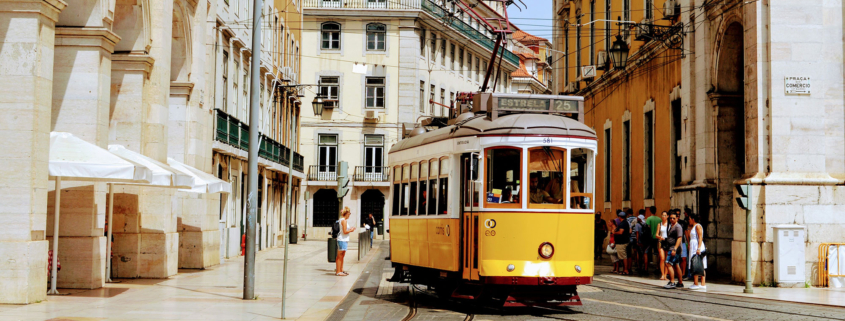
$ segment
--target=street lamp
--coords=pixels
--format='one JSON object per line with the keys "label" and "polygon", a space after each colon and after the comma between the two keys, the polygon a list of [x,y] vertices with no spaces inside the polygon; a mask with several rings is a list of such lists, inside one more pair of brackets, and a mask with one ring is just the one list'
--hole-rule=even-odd
{"label": "street lamp", "polygon": [[324,98],[322,96],[318,95],[317,95],[312,102],[312,106],[315,116],[321,116],[323,111],[324,102]]}
{"label": "street lamp", "polygon": [[615,40],[609,50],[610,55],[612,59],[613,65],[615,69],[624,69],[627,63],[630,48],[629,48],[628,44],[624,41],[620,35],[617,35]]}

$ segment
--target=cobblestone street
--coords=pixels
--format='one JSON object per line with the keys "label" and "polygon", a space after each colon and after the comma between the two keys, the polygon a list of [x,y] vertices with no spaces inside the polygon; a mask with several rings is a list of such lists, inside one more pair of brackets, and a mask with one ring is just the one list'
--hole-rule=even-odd
{"label": "cobblestone street", "polygon": [[[461,302],[437,298],[425,291],[425,287],[411,287],[407,284],[392,284],[382,281],[393,273],[385,254],[385,245],[370,263],[348,296],[333,312],[328,320],[513,320],[845,320],[845,308],[828,305],[802,304],[757,298],[715,293],[699,293],[686,290],[666,290],[659,286],[611,276],[609,266],[597,266],[597,274],[592,285],[579,286],[579,293],[583,301],[583,306],[567,308],[542,308],[492,309]],[[794,289],[800,291],[814,291],[835,296],[843,293],[819,289]],[[766,293],[766,289],[756,288],[756,293]],[[711,283],[710,288],[720,288],[720,285]]]}

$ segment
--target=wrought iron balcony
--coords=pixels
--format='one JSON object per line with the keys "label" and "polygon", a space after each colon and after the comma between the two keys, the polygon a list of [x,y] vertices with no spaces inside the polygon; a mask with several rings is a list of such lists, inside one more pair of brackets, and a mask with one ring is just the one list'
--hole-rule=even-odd
{"label": "wrought iron balcony", "polygon": [[307,177],[309,181],[337,181],[337,165],[310,165],[308,175]]}
{"label": "wrought iron balcony", "polygon": [[385,182],[389,180],[389,168],[380,166],[355,166],[354,181],[373,182]]}
{"label": "wrought iron balcony", "polygon": [[[234,147],[241,150],[248,151],[249,145],[249,126],[230,115],[216,108],[216,133],[215,138],[216,140]],[[260,139],[259,156],[273,162],[290,167],[290,149],[282,144],[262,134],[259,134]],[[293,156],[294,162],[293,170],[302,171],[303,156],[295,152]],[[297,159],[299,163],[297,169]]]}
{"label": "wrought iron balcony", "polygon": [[[488,50],[493,51],[495,44],[494,39],[488,37],[460,19],[445,19],[451,15],[435,2],[430,0],[422,0],[422,8],[428,13],[435,17],[445,21],[453,28],[459,31],[472,40],[480,44]],[[519,64],[519,58],[509,50],[500,47],[500,54],[504,54],[504,60],[518,66]]]}

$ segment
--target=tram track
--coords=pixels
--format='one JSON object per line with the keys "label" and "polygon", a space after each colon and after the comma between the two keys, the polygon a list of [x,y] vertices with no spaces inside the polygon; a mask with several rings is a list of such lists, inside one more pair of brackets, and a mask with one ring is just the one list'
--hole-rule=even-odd
{"label": "tram track", "polygon": [[[424,290],[413,284],[409,284],[408,314],[401,321],[408,321],[413,320],[419,317],[427,317],[427,309],[420,309],[418,303],[417,297],[420,295],[424,295],[436,301],[434,302],[446,302],[452,304],[458,304],[462,303],[452,299],[445,299],[441,298],[427,290]],[[463,312],[460,314],[464,314],[463,321],[471,321],[475,319],[475,314]],[[447,309],[453,311],[453,309]]]}

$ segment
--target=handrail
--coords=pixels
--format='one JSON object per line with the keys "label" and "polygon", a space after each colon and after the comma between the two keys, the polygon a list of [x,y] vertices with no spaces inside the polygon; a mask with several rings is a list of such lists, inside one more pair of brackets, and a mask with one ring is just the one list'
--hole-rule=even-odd
{"label": "handrail", "polygon": [[[845,246],[845,243],[823,243],[819,245],[818,281],[819,287],[828,287],[830,278],[833,277],[845,277],[845,274],[830,274],[830,270],[828,266],[828,255],[831,246],[840,247]],[[836,253],[837,261],[836,273],[842,270],[843,263],[839,253],[841,252],[837,249]]]}

